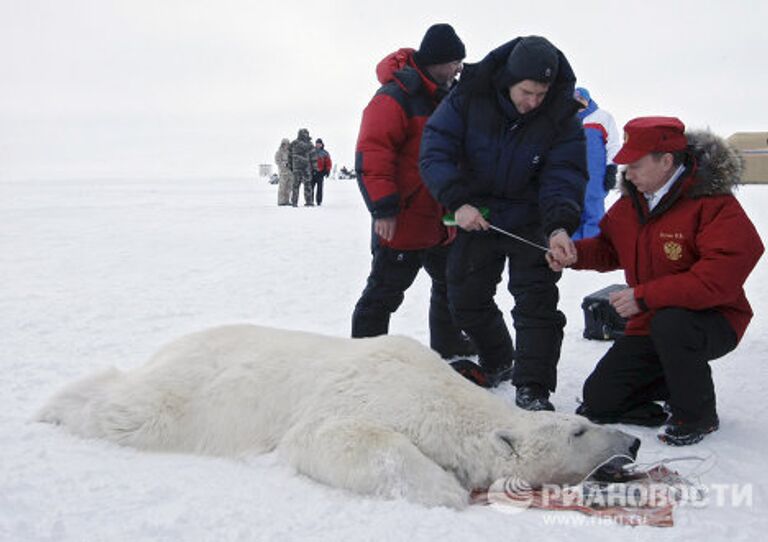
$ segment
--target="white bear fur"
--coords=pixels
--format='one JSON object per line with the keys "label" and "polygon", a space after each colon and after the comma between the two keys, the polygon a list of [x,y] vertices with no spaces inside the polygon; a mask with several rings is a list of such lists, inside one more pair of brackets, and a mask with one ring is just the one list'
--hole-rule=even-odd
{"label": "white bear fur", "polygon": [[414,340],[397,335],[365,339],[348,339],[248,325],[231,325],[206,330],[180,338],[161,349],[146,365],[124,373],[112,368],[64,387],[37,415],[36,420],[60,424],[79,436],[101,438],[138,449],[228,456],[275,451],[300,472],[326,484],[368,495],[407,499],[430,506],[443,505],[460,508],[468,504],[468,490],[487,487],[500,478],[513,475],[535,486],[547,483],[576,483],[616,453],[626,455],[635,437],[593,424],[582,417],[550,412],[530,413],[505,404],[501,399],[460,377],[437,354]]}

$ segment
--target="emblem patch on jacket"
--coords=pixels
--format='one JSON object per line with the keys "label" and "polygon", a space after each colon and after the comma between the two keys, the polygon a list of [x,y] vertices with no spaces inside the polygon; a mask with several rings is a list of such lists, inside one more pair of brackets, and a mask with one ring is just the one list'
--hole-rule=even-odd
{"label": "emblem patch on jacket", "polygon": [[663,246],[665,254],[669,260],[674,261],[679,260],[682,256],[682,251],[683,249],[681,244],[677,242],[673,241],[667,241]]}

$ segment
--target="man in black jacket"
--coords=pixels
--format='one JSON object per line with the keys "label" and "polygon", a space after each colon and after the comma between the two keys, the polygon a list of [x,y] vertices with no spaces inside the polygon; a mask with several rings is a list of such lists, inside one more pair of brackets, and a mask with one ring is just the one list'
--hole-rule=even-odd
{"label": "man in black jacket", "polygon": [[[423,179],[436,198],[454,214],[460,231],[449,256],[447,272],[450,303],[457,325],[467,332],[479,350],[481,366],[491,387],[511,378],[517,389],[516,404],[529,410],[554,410],[548,396],[556,387],[556,370],[566,317],[557,309],[559,273],[549,270],[543,251],[488,229],[492,224],[543,245],[567,262],[576,257],[570,235],[578,227],[587,177],[585,139],[573,96],[575,76],[564,55],[543,37],[533,36],[515,39],[494,50],[479,64],[467,67],[456,90],[444,100],[427,123],[422,140],[420,164]],[[493,299],[504,268],[509,265],[509,290],[516,300],[512,313],[516,334],[516,350],[502,315]]]}

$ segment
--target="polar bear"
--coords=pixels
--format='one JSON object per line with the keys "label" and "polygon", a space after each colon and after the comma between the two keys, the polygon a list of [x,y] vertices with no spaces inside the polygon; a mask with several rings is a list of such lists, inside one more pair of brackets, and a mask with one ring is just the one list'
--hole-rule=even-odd
{"label": "polar bear", "polygon": [[455,373],[436,353],[414,340],[401,336],[349,339],[242,324],[213,328],[183,337],[162,348],[143,366],[123,373],[112,368],[65,387],[38,412],[36,420],[64,425],[72,433],[146,450],[232,456],[275,451],[295,469],[322,483],[367,495],[406,499],[429,506],[466,507],[471,489],[488,487],[497,479],[514,476],[533,486],[577,483],[605,461],[617,455],[635,457],[640,441],[627,434],[593,424],[579,416],[547,412],[528,412],[512,406]]}

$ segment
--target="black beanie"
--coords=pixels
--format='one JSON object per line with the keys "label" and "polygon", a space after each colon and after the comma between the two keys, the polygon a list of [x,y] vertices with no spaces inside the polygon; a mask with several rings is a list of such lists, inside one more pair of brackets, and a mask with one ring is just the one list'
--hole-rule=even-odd
{"label": "black beanie", "polygon": [[420,65],[425,66],[441,64],[464,59],[466,55],[464,44],[457,35],[454,29],[448,24],[435,24],[428,29],[421,42],[419,49],[415,55],[416,60]]}
{"label": "black beanie", "polygon": [[532,80],[542,83],[550,83],[555,80],[558,71],[559,59],[558,50],[545,38],[538,36],[530,36],[522,38],[507,57],[504,70],[504,84],[510,86],[522,80]]}
{"label": "black beanie", "polygon": [[321,138],[317,138],[315,142],[315,144],[320,144],[324,146],[324,143],[322,139]]}

